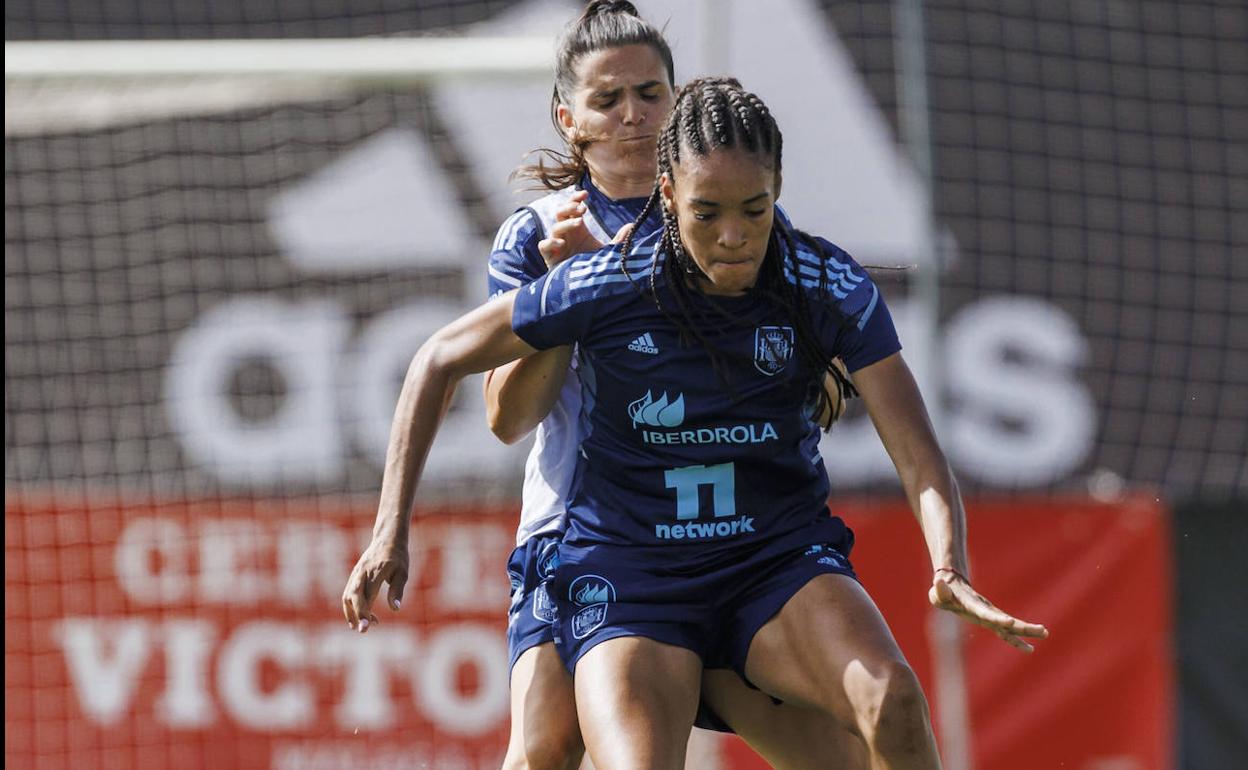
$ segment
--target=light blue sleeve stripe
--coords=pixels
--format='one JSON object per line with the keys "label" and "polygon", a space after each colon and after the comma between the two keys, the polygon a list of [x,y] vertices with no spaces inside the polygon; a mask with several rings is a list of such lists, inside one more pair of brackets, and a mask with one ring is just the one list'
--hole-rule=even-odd
{"label": "light blue sleeve stripe", "polygon": [[514,288],[523,285],[523,282],[519,279],[503,272],[492,265],[489,265],[488,270],[489,274],[499,282]]}
{"label": "light blue sleeve stripe", "polygon": [[860,318],[857,327],[861,332],[873,313],[879,298],[879,293],[878,288],[873,283],[871,286],[872,292],[872,296],[870,301]]}
{"label": "light blue sleeve stripe", "polygon": [[557,265],[548,273],[543,286],[542,293],[539,306],[543,317],[547,314],[547,299],[550,286],[557,280],[563,281],[563,277],[558,274],[565,272],[570,262],[566,261]]}
{"label": "light blue sleeve stripe", "polygon": [[638,279],[622,274],[614,274],[571,281],[567,284],[569,289],[578,289],[602,284],[628,282],[634,282]]}
{"label": "light blue sleeve stripe", "polygon": [[[573,280],[583,278],[587,276],[604,273],[612,269],[617,269],[621,266],[618,260],[598,261],[588,264],[582,264],[570,271],[569,279]],[[628,259],[624,264],[627,268],[634,269],[647,267],[651,260],[646,257]]]}
{"label": "light blue sleeve stripe", "polygon": [[[820,288],[817,274],[812,275],[803,269],[799,284],[803,288],[819,290]],[[840,287],[836,281],[832,281],[828,283],[827,289],[838,299],[846,299],[853,290],[853,289],[846,290]]]}
{"label": "light blue sleeve stripe", "polygon": [[[851,266],[840,263],[830,258],[829,259],[828,275],[846,276],[855,285],[863,280],[865,276],[861,276],[854,272]],[[817,260],[809,259],[803,259],[799,253],[798,263],[803,266],[809,267],[817,272],[820,268],[820,264]]]}
{"label": "light blue sleeve stripe", "polygon": [[514,226],[516,220],[521,212],[516,212],[507,218],[500,226],[492,245],[492,250],[497,251],[502,250],[508,234]]}
{"label": "light blue sleeve stripe", "polygon": [[[861,283],[863,279],[851,280],[851,277],[843,274],[835,273],[829,273],[828,277],[830,281],[829,285],[835,295],[839,298],[843,298],[850,292],[854,291]],[[799,270],[803,276],[818,281],[820,274],[817,269],[802,265]]]}
{"label": "light blue sleeve stripe", "polygon": [[[799,261],[808,264],[819,264],[820,260],[819,256],[810,252],[798,249],[797,254]],[[829,254],[824,255],[829,264],[840,270],[850,272],[852,275],[853,270],[850,264],[839,261]]]}
{"label": "light blue sleeve stripe", "polygon": [[493,251],[499,251],[514,248],[518,232],[528,218],[532,215],[529,210],[525,209],[515,213],[505,221],[501,227],[493,245]]}

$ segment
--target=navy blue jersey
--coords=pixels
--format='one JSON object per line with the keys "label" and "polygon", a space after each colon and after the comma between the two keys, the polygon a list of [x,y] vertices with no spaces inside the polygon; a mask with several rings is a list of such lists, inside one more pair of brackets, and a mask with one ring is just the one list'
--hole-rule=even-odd
{"label": "navy blue jersey", "polygon": [[[543,219],[553,220],[555,210],[566,203],[571,194],[582,189],[587,191],[588,225],[592,234],[606,244],[623,225],[635,222],[644,208],[647,197],[614,200],[597,189],[587,173],[576,186],[544,197],[531,205],[518,209],[500,226],[492,246],[488,270],[488,295],[493,297],[529,283],[547,273],[547,266],[538,248],[538,243],[548,235]],[[658,228],[661,223],[660,211],[657,205],[636,232],[636,237],[644,237]],[[775,211],[779,219],[787,225],[788,217],[778,205]]]}
{"label": "navy blue jersey", "polygon": [[[577,342],[583,398],[578,427],[581,457],[569,496],[567,542],[574,545],[615,544],[670,547],[676,559],[716,557],[724,551],[785,536],[825,517],[829,485],[818,447],[819,431],[809,418],[822,377],[797,353],[795,332],[784,311],[760,289],[737,297],[693,297],[692,313],[717,356],[701,343],[684,341],[668,314],[676,312],[676,300],[665,282],[666,254],[653,261],[659,231],[636,240],[626,259],[615,246],[565,261],[517,293],[512,325],[520,337],[539,350]],[[786,280],[801,286],[823,351],[844,361],[851,373],[900,350],[892,320],[875,284],[844,251],[821,240],[828,257],[825,275],[818,256],[804,246],[798,248],[796,271],[790,269]],[[659,309],[650,293],[651,273],[657,274]]]}
{"label": "navy blue jersey", "polygon": [[[588,210],[587,224],[594,235],[605,244],[623,225],[635,222],[645,205],[647,197],[613,200],[596,188],[587,173],[576,186],[547,196],[513,213],[502,225],[496,235],[489,260],[488,277],[489,296],[493,297],[526,284],[546,273],[547,266],[538,249],[538,242],[547,237],[546,219],[552,223],[555,210],[566,203],[571,194],[582,189],[588,192],[586,203]],[[648,234],[659,226],[661,218],[657,205],[638,230],[638,235]]]}

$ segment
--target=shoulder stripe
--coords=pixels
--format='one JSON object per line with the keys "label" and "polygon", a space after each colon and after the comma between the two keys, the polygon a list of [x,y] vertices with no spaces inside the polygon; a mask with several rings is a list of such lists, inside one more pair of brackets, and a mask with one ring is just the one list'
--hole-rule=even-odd
{"label": "shoulder stripe", "polygon": [[[797,251],[797,261],[810,265],[819,265],[820,261],[820,256],[800,248]],[[827,265],[834,267],[838,270],[854,273],[854,266],[849,263],[840,261],[830,253],[826,255],[827,261]]]}
{"label": "shoulder stripe", "polygon": [[568,290],[583,288],[611,283],[636,282],[644,279],[649,276],[638,276],[632,277],[622,274],[610,274],[583,279],[572,280],[567,283]]}
{"label": "shoulder stripe", "polygon": [[[836,291],[853,292],[865,279],[842,273],[829,271],[827,275],[829,287]],[[821,276],[820,271],[816,268],[804,264],[799,266],[799,272],[803,278],[802,284],[816,287]]]}
{"label": "shoulder stripe", "polygon": [[539,305],[540,311],[540,315],[544,317],[547,313],[547,298],[550,287],[557,277],[559,273],[566,270],[570,262],[566,261],[554,267],[547,275],[542,288],[542,292]]}
{"label": "shoulder stripe", "polygon": [[620,269],[622,263],[627,269],[642,269],[650,265],[652,261],[650,257],[643,256],[631,258],[627,260],[621,260],[617,254],[612,258],[579,264],[569,272],[569,279],[573,280]]}
{"label": "shoulder stripe", "polygon": [[877,305],[879,297],[879,289],[873,283],[871,286],[872,292],[872,296],[867,306],[860,316],[857,326],[859,330],[863,329],[873,313]]}
{"label": "shoulder stripe", "polygon": [[489,275],[499,282],[514,288],[524,284],[521,280],[498,269],[493,265],[489,265],[488,268]]}
{"label": "shoulder stripe", "polygon": [[[844,272],[856,277],[854,266],[840,261],[830,255],[826,257],[830,270],[833,269],[840,272]],[[800,250],[796,252],[798,262],[802,264],[809,265],[817,268],[821,263],[819,256]]]}
{"label": "shoulder stripe", "polygon": [[492,251],[499,251],[507,250],[514,247],[518,233],[523,224],[532,216],[532,210],[525,208],[512,214],[500,227],[493,244]]}

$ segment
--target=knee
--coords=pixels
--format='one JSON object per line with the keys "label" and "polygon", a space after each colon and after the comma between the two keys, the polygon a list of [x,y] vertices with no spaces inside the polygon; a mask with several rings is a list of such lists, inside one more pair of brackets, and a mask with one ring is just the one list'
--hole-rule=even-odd
{"label": "knee", "polygon": [[880,665],[871,672],[870,680],[863,689],[865,697],[858,698],[859,721],[872,742],[877,743],[896,740],[909,742],[912,736],[930,731],[930,721],[928,705],[920,684],[912,669],[902,660],[893,660]]}
{"label": "knee", "polygon": [[553,721],[539,726],[531,726],[524,732],[522,748],[518,751],[509,751],[507,759],[504,763],[504,770],[575,770],[579,765],[585,749],[576,722],[569,724]]}

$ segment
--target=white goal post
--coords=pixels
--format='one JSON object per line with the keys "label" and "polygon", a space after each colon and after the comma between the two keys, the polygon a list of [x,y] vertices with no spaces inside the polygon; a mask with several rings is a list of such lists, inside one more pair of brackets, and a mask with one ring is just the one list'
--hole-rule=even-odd
{"label": "white goal post", "polygon": [[71,41],[5,42],[5,82],[23,79],[104,79],[146,77],[305,76],[370,81],[411,81],[435,77],[528,75],[553,71],[553,41],[545,37],[422,37],[414,38],[362,38],[328,39]]}
{"label": "white goal post", "polygon": [[554,41],[550,36],[506,37],[464,36],[460,37],[354,38],[327,39],[56,41],[5,42],[5,136],[36,134],[54,127],[59,130],[91,130],[148,119],[181,115],[207,115],[258,106],[322,99],[362,89],[469,80],[507,82],[552,77]]}

